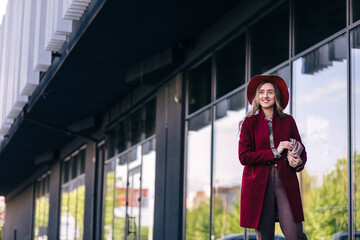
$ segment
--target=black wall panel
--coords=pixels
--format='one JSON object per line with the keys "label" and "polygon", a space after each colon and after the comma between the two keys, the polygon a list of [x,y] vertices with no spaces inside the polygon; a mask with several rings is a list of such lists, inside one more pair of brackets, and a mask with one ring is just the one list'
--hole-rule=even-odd
{"label": "black wall panel", "polygon": [[5,220],[6,224],[4,226],[3,239],[15,240],[19,240],[32,239],[32,229],[33,207],[33,192],[34,194],[33,184],[27,186],[20,192],[15,196],[13,196],[8,202],[5,195],[6,205],[6,213]]}
{"label": "black wall panel", "polygon": [[[93,239],[93,220],[95,212],[94,205],[94,200],[95,196],[94,189],[95,184],[94,180],[95,170],[96,146],[94,142],[88,142],[87,144],[86,153],[85,158],[86,156],[85,175],[85,184],[86,188],[85,193],[85,199],[84,222],[84,234],[83,239],[89,240]],[[96,226],[99,227],[101,226]]]}
{"label": "black wall panel", "polygon": [[156,185],[155,206],[154,239],[162,240],[169,239],[182,239],[182,228],[183,170],[183,126],[181,96],[181,76],[177,76],[158,91],[157,98],[156,133]]}

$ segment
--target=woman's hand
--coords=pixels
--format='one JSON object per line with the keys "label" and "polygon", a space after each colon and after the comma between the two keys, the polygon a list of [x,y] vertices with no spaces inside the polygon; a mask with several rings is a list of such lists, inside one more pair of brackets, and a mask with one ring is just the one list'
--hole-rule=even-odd
{"label": "woman's hand", "polygon": [[300,165],[302,164],[302,162],[301,158],[297,155],[288,154],[287,159],[288,157],[289,165],[294,168],[295,168]]}
{"label": "woman's hand", "polygon": [[278,154],[282,154],[282,153],[284,150],[285,149],[291,150],[293,148],[293,144],[289,141],[281,141],[279,144],[277,149],[278,153]]}

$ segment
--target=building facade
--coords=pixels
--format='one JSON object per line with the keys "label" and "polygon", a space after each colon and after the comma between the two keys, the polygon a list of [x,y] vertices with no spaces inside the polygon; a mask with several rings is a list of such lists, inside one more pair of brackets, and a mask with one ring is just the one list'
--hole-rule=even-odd
{"label": "building facade", "polygon": [[[173,1],[165,2],[102,0],[26,0],[9,0],[0,31],[0,194],[5,196],[6,210],[2,239],[71,239],[214,240],[232,234],[250,235],[254,230],[239,227],[241,182],[243,167],[238,160],[237,151],[239,124],[249,109],[245,92],[247,83],[255,74],[277,74],[285,79],[290,93],[290,103],[285,112],[293,115],[308,153],[308,162],[299,176],[305,215],[304,229],[309,239],[357,239],[360,229],[360,39],[360,3],[356,0],[335,0]],[[277,224],[275,234],[282,234]]]}

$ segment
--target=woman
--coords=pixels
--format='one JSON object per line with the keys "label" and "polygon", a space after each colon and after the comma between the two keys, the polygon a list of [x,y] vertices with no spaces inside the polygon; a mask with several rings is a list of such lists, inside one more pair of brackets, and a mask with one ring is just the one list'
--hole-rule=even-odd
{"label": "woman", "polygon": [[295,147],[289,138],[297,140],[302,146],[301,139],[295,122],[291,115],[286,115],[282,110],[288,105],[289,95],[285,81],[281,77],[274,75],[257,75],[250,80],[247,89],[247,98],[252,105],[252,109],[241,123],[241,129],[238,152],[241,164],[245,165],[242,179],[240,225],[247,228],[255,228],[258,240],[274,239],[274,233],[275,219],[278,217],[282,231],[287,240],[307,239],[301,226],[304,219],[297,173],[303,169],[307,159],[304,147],[300,156],[287,153]]}

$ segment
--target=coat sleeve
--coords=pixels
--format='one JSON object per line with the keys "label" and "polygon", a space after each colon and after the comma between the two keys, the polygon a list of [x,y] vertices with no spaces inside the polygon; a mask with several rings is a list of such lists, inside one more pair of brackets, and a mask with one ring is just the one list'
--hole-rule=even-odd
{"label": "coat sleeve", "polygon": [[297,140],[297,141],[301,143],[304,148],[304,149],[300,157],[302,160],[302,165],[301,165],[295,169],[297,170],[295,171],[299,172],[303,170],[307,160],[307,155],[305,147],[303,143],[302,142],[297,126],[295,121],[291,115],[291,122],[292,134],[293,138]]}
{"label": "coat sleeve", "polygon": [[247,165],[260,164],[266,162],[273,162],[274,160],[274,155],[272,151],[269,146],[269,149],[254,150],[255,146],[253,146],[253,139],[254,135],[253,128],[250,127],[251,123],[250,122],[254,120],[252,119],[246,118],[243,123],[241,127],[239,143],[238,152],[239,159],[241,164],[243,165]]}

